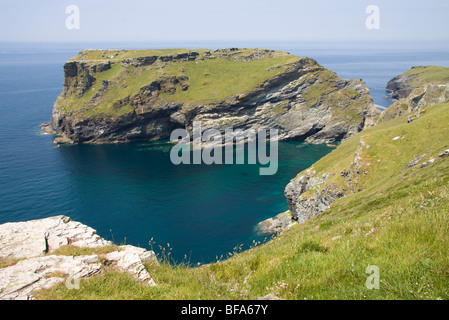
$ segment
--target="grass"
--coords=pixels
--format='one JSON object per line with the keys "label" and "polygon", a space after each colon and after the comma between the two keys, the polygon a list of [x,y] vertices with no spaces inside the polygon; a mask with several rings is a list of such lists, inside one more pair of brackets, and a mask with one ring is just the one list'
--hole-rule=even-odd
{"label": "grass", "polygon": [[[287,67],[286,64],[299,60],[299,57],[289,56],[279,56],[281,57],[268,58],[250,61],[236,61],[225,59],[219,59],[187,62],[182,65],[185,70],[184,75],[189,77],[190,86],[188,90],[178,92],[174,95],[170,96],[166,93],[163,97],[166,101],[182,102],[194,104],[205,104],[220,101],[232,96],[239,94],[244,94],[255,89],[258,85],[271,78],[285,71]],[[283,67],[267,71],[271,66],[283,64]],[[167,72],[170,74],[175,74],[174,66],[168,68]]]}
{"label": "grass", "polygon": [[419,87],[421,84],[431,82],[449,82],[449,67],[433,66],[421,66],[419,67],[415,67],[405,72],[403,75],[407,76],[411,76],[415,78],[411,82],[412,87]]}
{"label": "grass", "polygon": [[[367,174],[359,178],[364,190],[339,199],[332,204],[330,209],[300,225],[295,225],[270,241],[240,253],[233,254],[227,260],[193,268],[186,263],[172,264],[168,255],[162,256],[160,265],[148,265],[147,268],[159,286],[146,288],[128,276],[107,270],[103,274],[82,281],[80,290],[69,290],[61,285],[39,293],[38,298],[44,299],[255,299],[270,293],[285,299],[449,299],[449,157],[438,157],[439,153],[449,148],[449,102],[427,108],[426,113],[410,124],[406,124],[406,117],[397,118],[364,131],[343,143],[312,166],[318,173],[327,172],[335,173],[334,182],[341,183],[339,173],[350,165],[362,139],[369,148],[364,147],[361,155]],[[379,267],[380,289],[368,289],[365,285],[368,276],[367,267],[373,265]],[[436,158],[434,164],[423,168],[405,168],[410,159],[431,151],[420,163],[432,157]],[[393,140],[397,135],[405,138]]]}
{"label": "grass", "polygon": [[[177,87],[175,92],[161,92],[152,103],[152,107],[172,102],[179,103],[201,105],[222,101],[230,97],[241,94],[245,94],[255,89],[265,81],[285,71],[293,63],[302,58],[278,51],[264,58],[247,61],[219,55],[214,59],[206,59],[196,61],[164,63],[158,62],[150,66],[143,67],[123,66],[122,60],[136,57],[159,56],[192,51],[184,49],[166,49],[164,50],[85,50],[71,61],[82,61],[88,65],[98,63],[98,61],[111,61],[111,69],[93,75],[96,80],[89,90],[80,97],[76,96],[76,92],[65,98],[60,97],[57,102],[57,107],[64,112],[76,113],[80,117],[109,117],[116,118],[135,110],[130,101],[119,108],[113,108],[116,102],[124,99],[136,97],[140,89],[156,81],[162,81],[167,78],[174,77],[188,77],[188,90],[182,90]],[[253,53],[255,49],[243,49],[233,53],[239,57],[246,57]],[[207,49],[196,50],[204,58]],[[102,88],[102,83],[105,79],[108,83],[107,88]]]}
{"label": "grass", "polygon": [[87,255],[91,255],[95,254],[98,255],[102,255],[119,250],[119,247],[115,245],[109,245],[96,248],[80,247],[69,245],[64,245],[66,246],[62,246],[55,250],[54,250],[48,254],[55,255],[76,256]]}

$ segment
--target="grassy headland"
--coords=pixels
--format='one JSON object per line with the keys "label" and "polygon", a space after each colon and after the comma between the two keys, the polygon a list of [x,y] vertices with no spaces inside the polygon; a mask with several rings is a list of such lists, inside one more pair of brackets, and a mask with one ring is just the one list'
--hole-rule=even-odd
{"label": "grassy headland", "polygon": [[[194,268],[185,263],[171,264],[168,247],[159,266],[151,265],[146,266],[158,286],[146,287],[124,274],[106,270],[103,274],[81,281],[80,290],[68,290],[63,284],[34,295],[41,299],[255,299],[270,293],[284,299],[449,299],[449,156],[438,156],[449,148],[449,102],[425,108],[419,118],[408,124],[405,116],[381,123],[354,136],[312,166],[315,171],[335,174],[328,182],[344,184],[340,173],[353,161],[354,154],[364,142],[360,157],[363,164],[359,181],[361,191],[349,193],[346,197],[338,199],[322,214],[299,225],[295,225],[271,241],[237,254],[230,253],[230,259]],[[380,289],[368,289],[365,285],[368,276],[367,269],[371,264],[379,267]]]}

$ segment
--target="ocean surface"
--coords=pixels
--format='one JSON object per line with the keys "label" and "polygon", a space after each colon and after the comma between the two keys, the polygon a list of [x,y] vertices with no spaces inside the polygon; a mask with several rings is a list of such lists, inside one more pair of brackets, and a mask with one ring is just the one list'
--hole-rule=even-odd
{"label": "ocean surface", "polygon": [[120,244],[124,243],[150,248],[149,242],[152,238],[154,251],[161,253],[161,247],[170,250],[172,258],[177,262],[204,263],[212,262],[237,248],[247,249],[256,241],[264,241],[264,237],[257,234],[254,229],[257,223],[288,209],[283,191],[290,179],[332,150],[324,145],[312,145],[300,142],[280,142],[279,147],[279,168],[275,176],[259,176],[260,165],[173,165],[169,158],[171,146],[165,143],[134,143],[115,145],[83,145],[57,148],[53,143],[53,136],[39,134],[40,124],[49,121],[54,101],[62,90],[64,62],[85,48],[118,48],[207,47],[213,49],[233,46],[246,47],[261,47],[285,50],[293,54],[315,58],[322,65],[337,72],[341,78],[362,78],[370,89],[375,103],[387,108],[391,103],[384,88],[388,80],[416,65],[438,65],[449,66],[448,50],[418,46],[360,46],[356,44],[283,44],[183,43],[119,44],[36,44],[0,43],[0,223],[29,220],[59,215],[66,215],[96,229],[99,235]]}

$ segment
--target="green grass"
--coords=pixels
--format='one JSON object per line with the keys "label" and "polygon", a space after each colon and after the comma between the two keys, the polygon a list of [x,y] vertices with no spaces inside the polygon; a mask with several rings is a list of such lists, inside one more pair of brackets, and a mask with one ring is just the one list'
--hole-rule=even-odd
{"label": "green grass", "polygon": [[[176,77],[188,77],[188,90],[182,90],[178,86],[175,93],[162,92],[153,100],[151,108],[170,102],[199,105],[203,105],[221,101],[233,96],[246,94],[255,89],[265,81],[276,76],[289,68],[288,64],[296,62],[302,58],[278,51],[271,56],[250,61],[235,60],[231,57],[217,55],[216,59],[208,59],[186,62],[164,63],[158,62],[150,66],[144,67],[123,66],[122,60],[137,57],[167,55],[175,53],[184,53],[192,50],[182,49],[166,49],[164,50],[124,50],[120,51],[108,50],[86,50],[71,60],[82,61],[88,64],[94,64],[101,60],[111,60],[111,69],[93,75],[96,80],[89,90],[80,97],[76,96],[76,91],[70,97],[58,98],[57,107],[61,110],[68,113],[75,113],[80,117],[119,117],[134,110],[130,103],[124,105],[118,109],[113,107],[117,101],[135,97],[141,88],[150,84],[154,81],[160,81],[165,78]],[[237,52],[238,57],[246,57],[253,53],[255,49],[242,49]],[[102,91],[102,80],[107,80],[109,84],[106,90]],[[203,58],[207,49],[196,50]],[[97,101],[92,101],[95,96]]]}
{"label": "green grass", "polygon": [[[108,50],[90,49],[82,51],[75,57],[68,61],[85,60],[101,60],[120,61],[126,59],[130,59],[139,57],[154,56],[163,56],[180,53],[187,53],[192,51],[192,50],[177,48],[171,49],[157,49],[135,50],[114,50],[106,49]],[[207,49],[200,49],[194,51],[204,54],[205,51],[211,51]]]}
{"label": "green grass", "polygon": [[61,255],[72,256],[91,255],[95,254],[97,255],[101,255],[105,254],[119,250],[119,247],[115,245],[110,245],[96,248],[80,247],[69,245],[64,245],[66,246],[62,246],[55,250],[49,253],[51,255]]}
{"label": "green grass", "polygon": [[[184,91],[177,91],[175,95],[164,94],[163,98],[168,101],[189,103],[194,104],[205,104],[220,101],[232,96],[239,94],[244,94],[255,89],[258,85],[271,78],[285,71],[287,67],[285,64],[299,60],[299,57],[289,56],[282,56],[278,57],[251,61],[236,61],[225,59],[219,59],[187,62],[182,66],[185,70],[184,75],[188,77],[190,86],[188,90]],[[182,74],[176,72],[177,67],[174,65],[167,68],[167,74],[180,76]],[[270,66],[283,64],[283,67],[267,71]]]}
{"label": "green grass", "polygon": [[[426,108],[425,114],[408,125],[405,116],[386,122],[362,132],[347,141],[312,166],[319,173],[325,172],[336,173],[333,182],[342,184],[339,173],[351,164],[355,151],[359,148],[361,137],[369,149],[364,148],[361,154],[367,174],[359,178],[364,191],[350,194],[334,202],[330,209],[300,225],[295,225],[270,241],[240,253],[233,254],[226,260],[194,268],[185,263],[172,264],[168,256],[161,257],[161,264],[146,266],[158,287],[145,287],[126,275],[108,271],[102,275],[81,281],[81,290],[69,290],[60,285],[39,293],[38,299],[254,299],[270,293],[286,299],[449,299],[449,157],[439,158],[438,154],[449,147],[449,102]],[[370,290],[364,285],[368,276],[366,270],[372,264],[379,268],[380,288]],[[421,163],[432,157],[436,158],[435,163],[427,167],[403,169],[411,159],[430,151]],[[405,139],[392,140],[399,135]]]}
{"label": "green grass", "polygon": [[415,67],[402,74],[408,76],[412,76],[415,78],[411,82],[412,87],[419,87],[421,84],[431,82],[449,82],[449,67],[433,66],[421,66],[419,67]]}
{"label": "green grass", "polygon": [[310,80],[311,84],[314,83],[307,90],[303,95],[306,101],[311,105],[317,104],[319,100],[325,97],[330,93],[336,90],[338,79],[337,75],[335,72],[328,70],[324,70],[313,73],[307,75]]}

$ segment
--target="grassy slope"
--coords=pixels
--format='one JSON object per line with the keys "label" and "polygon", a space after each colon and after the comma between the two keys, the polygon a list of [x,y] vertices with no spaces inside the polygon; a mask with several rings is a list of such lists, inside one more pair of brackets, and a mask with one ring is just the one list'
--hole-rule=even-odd
{"label": "grassy slope", "polygon": [[[299,60],[301,58],[279,51],[275,56],[251,61],[235,61],[230,58],[220,57],[198,61],[171,63],[163,65],[159,63],[146,67],[123,67],[122,60],[135,57],[160,56],[176,53],[184,53],[190,51],[183,49],[169,49],[165,50],[142,50],[110,51],[94,50],[84,51],[79,55],[71,60],[83,61],[88,64],[111,60],[111,69],[94,75],[96,80],[92,87],[81,97],[72,96],[65,99],[58,99],[58,107],[62,110],[68,112],[76,112],[90,117],[101,116],[119,116],[133,111],[133,106],[127,105],[117,110],[112,107],[113,103],[128,96],[132,97],[138,93],[139,89],[163,77],[183,76],[188,77],[189,90],[177,90],[175,94],[161,94],[158,102],[180,102],[194,104],[205,104],[221,101],[232,95],[243,94],[252,90],[265,81],[285,71],[288,64]],[[96,106],[92,106],[91,100],[101,89],[103,79],[110,82],[107,91],[101,95]],[[239,50],[240,56],[248,56],[255,50],[251,49],[243,49]],[[195,50],[203,56],[208,49]],[[270,68],[278,66],[281,68]]]}
{"label": "grassy slope", "polygon": [[449,67],[433,66],[422,66],[420,67],[415,67],[403,73],[403,76],[411,76],[415,77],[410,84],[412,87],[417,87],[424,83],[431,82],[449,82]]}
{"label": "grassy slope", "polygon": [[[159,286],[153,288],[145,287],[126,275],[111,271],[81,282],[81,290],[67,290],[63,284],[37,295],[42,299],[252,299],[271,293],[286,299],[449,299],[449,157],[439,158],[438,154],[449,148],[449,102],[427,108],[426,113],[410,124],[402,117],[381,124],[357,135],[344,143],[313,166],[317,172],[333,172],[338,173],[350,164],[356,151],[360,146],[360,137],[371,147],[363,151],[362,156],[367,173],[361,180],[364,190],[340,199],[333,203],[328,211],[300,225],[294,226],[270,242],[235,255],[224,261],[197,268],[188,268],[182,263],[174,267],[166,262],[170,255],[166,254],[160,266],[147,266]],[[366,269],[368,265],[378,265],[380,273],[380,289],[368,290],[364,284],[368,276]],[[421,163],[432,157],[436,158],[435,163],[429,167],[403,170],[410,160],[429,151],[428,155],[422,159]],[[396,136],[405,137],[398,140],[392,140]]]}

